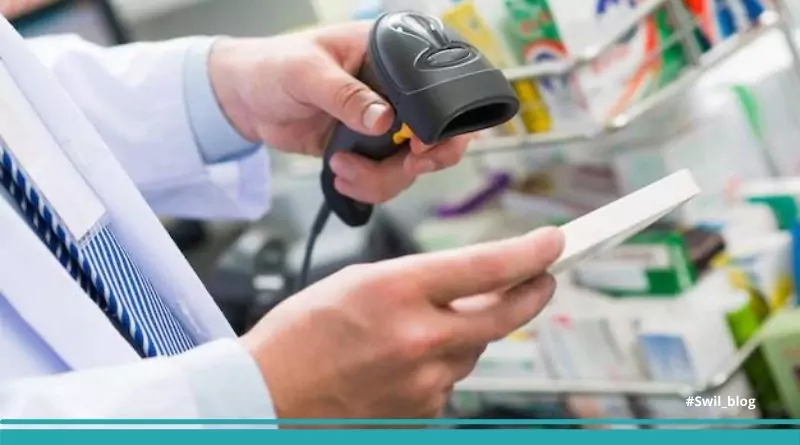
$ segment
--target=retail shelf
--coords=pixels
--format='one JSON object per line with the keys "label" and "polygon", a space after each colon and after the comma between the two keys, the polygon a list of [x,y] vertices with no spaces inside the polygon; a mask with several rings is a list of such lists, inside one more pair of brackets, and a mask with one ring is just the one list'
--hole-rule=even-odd
{"label": "retail shelf", "polygon": [[475,377],[469,377],[456,385],[455,390],[459,392],[484,393],[506,393],[510,392],[536,394],[562,394],[605,395],[610,394],[636,396],[658,396],[682,398],[698,395],[702,396],[713,392],[725,386],[731,379],[737,375],[749,358],[760,346],[760,340],[756,337],[742,347],[719,372],[706,381],[689,384],[661,382],[633,381],[626,381],[550,380],[517,378]]}
{"label": "retail shelf", "polygon": [[564,75],[572,71],[577,64],[576,60],[571,61],[548,62],[532,65],[527,65],[504,69],[503,72],[506,78],[512,81],[524,79]]}
{"label": "retail shelf", "polygon": [[686,91],[697,83],[701,77],[767,34],[780,28],[782,19],[776,12],[768,11],[762,16],[760,25],[728,39],[701,57],[697,66],[687,68],[681,76],[664,88],[619,114],[601,123],[595,128],[589,128],[581,132],[555,133],[545,133],[538,135],[487,137],[474,141],[469,150],[469,155],[480,155],[552,145],[585,142],[602,135],[618,131],[626,127],[655,108]]}

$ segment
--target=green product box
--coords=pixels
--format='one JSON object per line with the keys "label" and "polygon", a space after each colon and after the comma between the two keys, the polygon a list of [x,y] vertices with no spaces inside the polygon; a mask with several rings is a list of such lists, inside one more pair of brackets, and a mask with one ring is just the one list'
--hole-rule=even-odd
{"label": "green product box", "polygon": [[[770,373],[769,367],[762,350],[756,350],[744,365],[744,371],[756,395],[763,415],[769,418],[774,418],[782,415],[783,407],[778,390]],[[728,312],[726,316],[731,333],[737,348],[741,348],[757,334],[762,327],[767,316],[768,309],[759,295],[749,295],[748,301],[739,309]]]}
{"label": "green product box", "polygon": [[505,24],[507,38],[512,47],[519,62],[524,64],[536,62],[531,60],[532,48],[539,45],[544,45],[555,53],[551,54],[556,57],[567,57],[567,52],[558,27],[547,0],[505,0],[505,7],[508,14]]}
{"label": "green product box", "polygon": [[759,334],[762,341],[762,350],[770,369],[773,378],[788,416],[795,419],[800,418],[800,309],[791,309],[779,313],[766,323]]}
{"label": "green product box", "polygon": [[621,297],[628,296],[657,296],[670,297],[679,295],[696,284],[698,277],[697,268],[692,260],[683,235],[676,231],[648,231],[635,236],[625,243],[592,259],[583,262],[574,269],[573,276],[577,284],[609,295]]}

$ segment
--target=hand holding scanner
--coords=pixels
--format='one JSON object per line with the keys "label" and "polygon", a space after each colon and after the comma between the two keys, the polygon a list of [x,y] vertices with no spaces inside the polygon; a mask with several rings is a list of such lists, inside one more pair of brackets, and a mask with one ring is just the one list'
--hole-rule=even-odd
{"label": "hand holding scanner", "polygon": [[373,211],[372,205],[356,201],[338,192],[335,187],[335,176],[329,163],[335,154],[342,151],[351,152],[379,162],[407,148],[411,138],[416,137],[427,145],[433,145],[458,135],[474,132],[502,124],[513,118],[519,111],[519,100],[505,76],[474,48],[445,26],[437,18],[411,12],[383,14],[374,24],[370,32],[367,52],[357,77],[369,87],[384,98],[394,109],[395,119],[388,133],[378,136],[369,136],[358,133],[339,122],[335,127],[325,149],[321,185],[325,200],[309,236],[301,278],[301,287],[305,285],[314,243],[332,212],[348,226],[359,227],[368,223]]}
{"label": "hand holding scanner", "polygon": [[518,99],[502,72],[494,67],[473,47],[463,41],[436,18],[409,12],[385,14],[375,22],[370,34],[367,54],[357,77],[389,102],[394,109],[396,118],[389,132],[382,136],[372,137],[360,134],[339,123],[334,130],[325,150],[322,188],[328,207],[346,224],[353,227],[363,226],[369,221],[373,206],[357,202],[337,192],[334,186],[334,175],[330,167],[330,157],[341,151],[350,151],[374,160],[383,160],[406,148],[411,137],[415,136],[429,146],[461,134],[470,133],[502,124],[515,116],[519,108]]}

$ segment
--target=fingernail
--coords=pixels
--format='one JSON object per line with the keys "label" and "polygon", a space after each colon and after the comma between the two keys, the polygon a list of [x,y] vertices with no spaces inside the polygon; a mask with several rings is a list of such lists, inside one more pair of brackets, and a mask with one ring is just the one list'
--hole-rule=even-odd
{"label": "fingernail", "polygon": [[379,119],[387,112],[388,108],[385,104],[375,103],[368,106],[363,116],[363,123],[365,127],[369,129],[373,129]]}
{"label": "fingernail", "polygon": [[418,173],[422,174],[423,173],[428,173],[433,172],[436,168],[436,164],[431,160],[425,159],[417,161],[416,166],[415,166]]}
{"label": "fingernail", "polygon": [[349,180],[354,180],[357,173],[355,168],[348,162],[340,157],[334,156],[331,160],[331,168],[336,176]]}

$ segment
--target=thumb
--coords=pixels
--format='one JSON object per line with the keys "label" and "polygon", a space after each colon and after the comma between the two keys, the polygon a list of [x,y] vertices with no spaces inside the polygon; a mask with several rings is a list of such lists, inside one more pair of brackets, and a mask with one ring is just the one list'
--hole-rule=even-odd
{"label": "thumb", "polygon": [[332,61],[326,64],[309,77],[305,85],[300,86],[306,91],[308,102],[318,107],[356,132],[369,135],[378,135],[383,134],[389,130],[394,118],[394,113],[390,105],[378,94]]}

